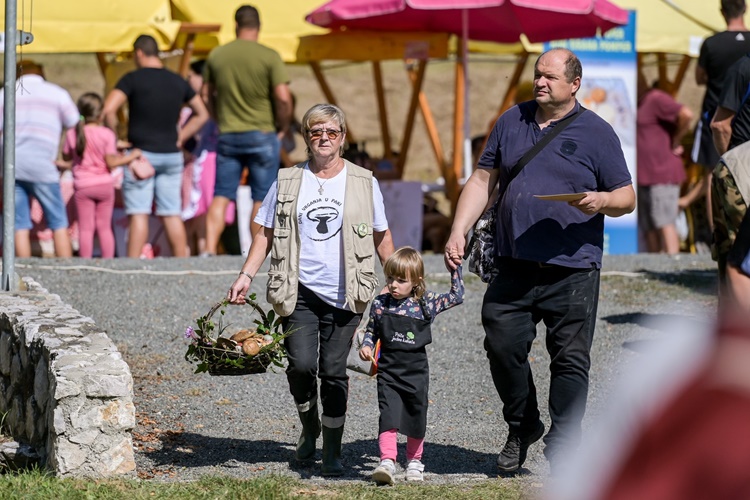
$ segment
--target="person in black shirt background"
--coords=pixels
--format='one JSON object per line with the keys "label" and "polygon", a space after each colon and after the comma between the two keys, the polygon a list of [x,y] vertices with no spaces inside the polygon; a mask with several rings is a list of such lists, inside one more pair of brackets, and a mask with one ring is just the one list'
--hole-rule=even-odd
{"label": "person in black shirt background", "polygon": [[[137,69],[123,76],[106,98],[103,113],[106,125],[114,129],[117,123],[117,112],[124,104],[128,104],[129,115],[127,131],[131,146],[142,150],[143,156],[154,166],[155,176],[139,180],[126,168],[123,184],[123,196],[129,221],[127,257],[140,258],[143,247],[148,242],[149,218],[155,200],[155,214],[161,218],[173,256],[188,256],[188,249],[185,229],[181,216],[182,203],[181,190],[184,161],[181,149],[184,142],[195,135],[209,118],[208,112],[200,96],[196,94],[185,80],[178,75],[166,69],[159,56],[157,43],[153,37],[141,34],[134,43],[134,58]],[[193,115],[178,132],[178,122],[183,105],[187,105],[193,110]]]}

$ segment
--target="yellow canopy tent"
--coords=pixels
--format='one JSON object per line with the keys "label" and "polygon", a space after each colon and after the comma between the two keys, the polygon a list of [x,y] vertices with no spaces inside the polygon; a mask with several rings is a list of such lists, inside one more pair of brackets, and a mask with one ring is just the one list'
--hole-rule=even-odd
{"label": "yellow canopy tent", "polygon": [[205,23],[220,25],[220,29],[216,32],[199,34],[195,37],[194,48],[196,52],[204,53],[216,46],[225,44],[235,39],[235,28],[234,15],[237,8],[245,3],[251,4],[259,9],[261,24],[259,42],[271,47],[279,53],[284,61],[291,63],[295,61],[300,37],[327,33],[328,30],[307,23],[304,18],[305,14],[318,6],[322,0],[256,0],[245,2],[241,0],[171,0],[173,17],[177,20],[200,24]]}
{"label": "yellow canopy tent", "polygon": [[[705,25],[702,25],[683,15],[677,10],[670,7],[669,3],[662,0],[612,0],[622,8],[636,10],[636,50],[640,53],[664,53],[685,55],[696,57],[703,39],[714,32]],[[685,3],[696,3],[711,4],[718,20],[715,29],[720,30],[724,28],[724,23],[719,13],[719,0],[693,0]]]}
{"label": "yellow canopy tent", "polygon": [[[724,29],[725,24],[719,12],[719,0],[712,3],[706,0],[611,0],[622,8],[636,11],[636,49],[639,54],[660,54],[660,81],[669,81],[673,89],[677,89],[683,77],[690,57],[697,57],[703,39],[717,31]],[[477,52],[498,53],[506,53],[510,50],[517,50],[522,53],[538,53],[542,50],[540,45],[524,41],[516,47],[502,47],[489,43],[471,43],[470,49]],[[666,76],[666,54],[672,54],[683,56],[676,76],[669,80]],[[675,8],[671,4],[683,4],[685,8]],[[700,18],[693,17],[689,12],[695,12]],[[705,19],[705,22],[697,22],[697,19]],[[708,8],[709,2],[712,8]]]}
{"label": "yellow canopy tent", "polygon": [[[101,70],[104,75],[110,63],[106,55],[131,52],[134,40],[141,34],[152,35],[162,51],[178,48],[178,35],[188,36],[194,32],[217,31],[220,25],[206,25],[196,26],[173,19],[171,0],[140,0],[133,2],[114,0],[77,0],[73,2],[64,2],[57,0],[37,0],[18,13],[18,28],[33,33],[34,39],[31,44],[22,46],[23,53],[36,54],[63,53],[96,53]],[[186,71],[189,60],[183,60],[179,66]],[[4,9],[0,14],[0,22],[4,23]]]}
{"label": "yellow canopy tent", "polygon": [[[112,66],[112,54],[130,53],[135,37],[141,34],[153,35],[162,51],[182,49],[182,54],[172,55],[166,62],[173,69],[185,75],[192,56],[197,53],[206,54],[214,47],[234,40],[234,13],[243,0],[140,0],[136,2],[88,0],[78,0],[74,3],[51,0],[36,0],[31,9],[18,14],[18,28],[33,32],[34,42],[23,47],[24,53],[95,53],[102,72],[108,82],[132,67],[132,61]],[[307,23],[303,17],[320,4],[321,0],[257,0],[250,2],[260,10],[262,27],[259,41],[277,50],[287,63],[309,63],[327,98],[335,103],[331,88],[326,82],[320,60],[372,61],[375,66],[382,60],[403,58],[411,53],[414,57],[443,58],[447,56],[447,37],[433,34],[360,34],[344,37],[323,35],[329,31]],[[415,93],[424,112],[430,113],[420,87]],[[378,93],[383,119],[385,114],[381,81]],[[386,144],[390,142],[387,127],[382,126]],[[408,136],[412,128],[409,124],[403,135]],[[354,134],[350,129],[350,139],[355,140]]]}
{"label": "yellow canopy tent", "polygon": [[[139,34],[148,34],[156,39],[161,49],[167,49],[172,46],[180,27],[180,23],[172,19],[169,0],[140,0],[133,2],[90,0],[78,0],[71,2],[56,0],[36,0],[22,9],[18,8],[18,28],[33,32],[34,42],[23,47],[24,53],[72,53],[124,52],[132,50],[133,41]],[[5,13],[4,8],[0,13],[0,20],[4,27]]]}
{"label": "yellow canopy tent", "polygon": [[[431,58],[446,58],[448,54],[448,36],[443,34],[423,33],[342,32],[332,33],[306,22],[304,16],[320,5],[323,0],[255,0],[252,4],[258,8],[261,18],[259,42],[274,48],[287,63],[309,64],[328,102],[337,103],[337,99],[325,76],[323,61],[370,62],[372,66],[385,158],[391,160],[391,133],[388,122],[381,62],[387,60],[410,59],[418,61],[416,65],[406,67],[412,82],[412,94],[396,162],[396,173],[400,177],[403,172],[417,110],[421,110],[433,149],[443,174],[450,185],[458,185],[451,169],[447,169],[435,124],[422,87],[427,60]],[[174,18],[197,25],[204,23],[220,23],[222,28],[217,32],[196,34],[191,40],[182,41],[190,36],[178,35],[177,44],[194,53],[205,53],[217,45],[227,43],[235,38],[234,13],[241,2],[225,0],[172,0]],[[356,143],[356,133],[349,125],[347,139]]]}
{"label": "yellow canopy tent", "polygon": [[[703,40],[707,37],[726,28],[725,20],[721,17],[719,0],[612,0],[622,8],[637,10],[636,49],[640,56],[647,54],[656,54],[660,84],[666,90],[676,93],[680,86],[692,57],[697,57]],[[668,76],[668,54],[679,55],[679,65],[673,77]],[[750,22],[750,16],[746,15],[746,20]]]}
{"label": "yellow canopy tent", "polygon": [[[658,0],[663,4],[692,22],[706,29],[709,33],[722,31],[726,29],[726,24],[720,12],[720,0]],[[750,12],[746,12],[744,18],[746,25],[750,25]]]}
{"label": "yellow canopy tent", "polygon": [[[726,28],[726,24],[720,12],[720,0],[611,0],[623,9],[635,10],[637,14],[636,39],[636,49],[639,55],[653,54],[657,56],[659,67],[659,80],[673,92],[678,91],[691,57],[697,57],[703,40],[707,37]],[[520,52],[539,53],[542,47],[524,42],[516,46],[507,46],[503,47],[488,43],[472,43],[469,48],[476,52],[501,53],[516,50]],[[667,54],[680,56],[678,69],[672,79],[667,76]],[[750,25],[750,11],[745,16],[746,25]]]}

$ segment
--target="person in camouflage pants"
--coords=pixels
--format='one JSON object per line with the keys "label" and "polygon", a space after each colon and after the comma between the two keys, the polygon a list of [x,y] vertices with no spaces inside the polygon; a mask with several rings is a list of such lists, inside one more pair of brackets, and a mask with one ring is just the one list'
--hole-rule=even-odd
{"label": "person in camouflage pants", "polygon": [[744,145],[730,151],[722,157],[713,172],[713,177],[711,189],[712,193],[713,233],[712,257],[718,263],[720,291],[724,291],[726,284],[726,272],[727,256],[736,238],[737,232],[747,210],[747,203],[734,176],[740,172],[734,166],[733,162],[728,157],[742,149],[746,149]]}

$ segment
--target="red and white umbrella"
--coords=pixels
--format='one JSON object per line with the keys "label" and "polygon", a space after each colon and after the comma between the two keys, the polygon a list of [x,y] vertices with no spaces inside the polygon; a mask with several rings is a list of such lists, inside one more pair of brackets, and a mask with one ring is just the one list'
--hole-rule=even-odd
{"label": "red and white umbrella", "polygon": [[449,33],[473,40],[506,43],[516,43],[522,33],[533,43],[559,39],[595,36],[598,30],[604,31],[627,22],[628,13],[607,0],[331,0],[313,11],[305,18],[312,24],[333,29],[338,28],[392,31],[420,31]]}
{"label": "red and white umbrella", "polygon": [[[589,37],[627,23],[629,13],[607,0],[330,0],[306,16],[307,21],[318,26],[334,29],[388,31],[434,32],[454,34],[462,38],[462,60],[467,61],[467,40],[513,43],[518,42],[522,34],[534,43],[560,39]],[[464,176],[471,172],[468,106],[464,106]],[[466,85],[464,101],[469,91]],[[462,81],[469,82],[465,74]]]}

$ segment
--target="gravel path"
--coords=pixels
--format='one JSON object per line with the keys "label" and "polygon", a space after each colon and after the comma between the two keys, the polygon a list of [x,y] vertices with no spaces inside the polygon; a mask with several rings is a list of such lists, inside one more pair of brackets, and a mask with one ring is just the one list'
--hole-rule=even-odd
{"label": "gravel path", "polygon": [[[33,278],[98,324],[120,348],[133,373],[138,426],[134,433],[138,474],[143,479],[188,481],[208,474],[246,478],[271,472],[319,482],[319,450],[315,466],[301,466],[292,461],[300,426],[283,372],[239,377],[216,377],[193,374],[194,366],[182,359],[187,345],[182,332],[222,298],[243,262],[241,257],[222,256],[213,258],[95,261],[43,259],[17,259],[16,273]],[[465,304],[440,315],[433,327],[434,342],[429,349],[431,372],[431,403],[425,452],[426,480],[432,483],[468,482],[498,477],[494,460],[506,437],[499,398],[494,391],[482,345],[483,332],[479,318],[484,285],[467,272]],[[586,425],[605,405],[608,388],[625,362],[637,356],[641,346],[660,332],[643,325],[650,318],[678,315],[703,319],[711,317],[716,306],[714,265],[708,257],[684,255],[677,257],[638,255],[605,258]],[[366,481],[377,462],[377,398],[374,380],[352,372],[343,457],[348,471],[343,480]],[[540,396],[548,392],[548,361],[541,332],[530,354]],[[547,466],[538,444],[531,447],[525,473],[518,479],[538,488],[547,476]],[[440,256],[427,255],[428,289],[447,290],[450,284]],[[250,307],[232,307],[228,315],[237,325],[250,324]],[[263,278],[251,289],[264,299]]]}

